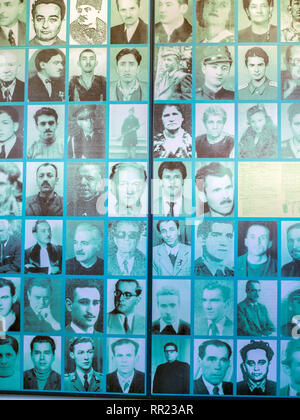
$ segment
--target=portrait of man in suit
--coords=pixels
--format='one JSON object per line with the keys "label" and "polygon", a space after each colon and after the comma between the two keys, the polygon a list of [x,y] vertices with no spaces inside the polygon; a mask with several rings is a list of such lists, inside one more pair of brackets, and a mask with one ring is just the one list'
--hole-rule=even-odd
{"label": "portrait of man in suit", "polygon": [[[21,237],[18,233],[14,232],[13,225],[14,221],[2,219],[0,221],[0,273],[19,273],[21,270]],[[0,173],[0,180],[1,178],[1,171]]]}
{"label": "portrait of man in suit", "polygon": [[112,372],[107,374],[106,381],[106,392],[114,392],[127,394],[134,393],[144,393],[145,383],[145,374],[136,368],[136,364],[139,356],[139,343],[133,339],[119,339],[111,344],[111,349],[116,369]]}
{"label": "portrait of man in suit", "polygon": [[280,388],[280,396],[284,396],[299,397],[300,395],[300,374],[299,370],[300,356],[300,343],[299,339],[295,340],[288,341],[285,350],[285,358],[281,362],[283,369],[285,373],[289,378],[289,383],[286,385]]}
{"label": "portrait of man in suit", "polygon": [[138,248],[142,234],[145,228],[145,223],[137,220],[119,220],[111,222],[109,229],[109,234],[111,238],[111,243],[108,254],[108,274],[126,276],[145,276],[146,274],[147,262],[145,254]]}
{"label": "portrait of man in suit", "polygon": [[153,254],[152,258],[153,264],[153,275],[161,276],[189,276],[191,272],[191,246],[184,244],[181,240],[181,234],[179,220],[161,220],[156,223],[156,228],[161,240],[161,244],[153,247]]}
{"label": "portrait of man in suit", "polygon": [[65,55],[60,49],[52,49],[39,49],[34,58],[34,62],[36,74],[29,78],[28,83],[28,99],[32,102],[59,102],[65,100]]}
{"label": "portrait of man in suit", "polygon": [[0,163],[0,216],[21,216],[22,210],[22,183],[17,179],[20,175],[20,169],[17,165],[15,166],[5,162],[6,163]]}
{"label": "portrait of man in suit", "polygon": [[300,327],[299,323],[300,317],[300,288],[296,288],[296,289],[292,291],[288,294],[287,301],[287,306],[288,312],[287,316],[288,322],[284,323],[281,327],[281,335],[288,337],[293,337],[298,338],[300,333]]}
{"label": "portrait of man in suit", "polygon": [[0,303],[1,301],[0,310],[0,332],[15,331],[20,331],[20,306],[19,299],[16,287],[15,280],[4,278],[0,278]]}
{"label": "portrait of man in suit", "polygon": [[1,390],[9,389],[12,390],[20,390],[20,370],[18,369],[19,349],[19,343],[18,339],[10,335],[4,335],[0,337],[0,361],[1,359],[0,368],[0,386]]}
{"label": "portrait of man in suit", "polygon": [[25,45],[26,39],[26,24],[20,20],[20,17],[23,13],[26,7],[26,1],[22,0],[12,0],[8,1],[2,0],[0,2],[1,11],[0,20],[0,46],[8,46],[12,47]]}
{"label": "portrait of man in suit", "polygon": [[[224,282],[218,281],[210,281],[205,283],[201,291],[202,298],[195,308],[195,334],[199,335],[220,336],[232,336],[233,334],[233,313],[230,314],[230,306],[232,302],[231,289]],[[197,282],[197,287],[201,285]]]}
{"label": "portrait of man in suit", "polygon": [[179,318],[180,300],[180,293],[178,289],[174,287],[170,286],[164,286],[156,292],[156,303],[158,310],[160,314],[160,318],[152,322],[152,334],[189,335],[190,333],[190,324],[183,320]]}
{"label": "portrait of man in suit", "polygon": [[192,38],[192,26],[189,22],[184,16],[187,13],[189,1],[187,0],[158,0],[154,3],[156,3],[157,12],[159,20],[155,25],[155,43],[165,43],[169,42],[174,43],[187,42],[191,42]]}
{"label": "portrait of man in suit", "polygon": [[291,261],[283,265],[281,269],[281,273],[282,277],[300,277],[300,223],[295,223],[288,226],[283,226],[282,235],[286,235],[286,240],[288,252],[293,261]]}
{"label": "portrait of man in suit", "polygon": [[22,65],[25,66],[25,62],[21,63],[23,60],[17,53],[11,50],[1,50],[0,53],[0,102],[24,102],[24,93],[25,85],[24,81],[20,79],[19,73]]}
{"label": "portrait of man in suit", "polygon": [[55,275],[62,273],[62,246],[57,244],[52,244],[52,230],[48,220],[37,220],[32,227],[32,234],[36,241],[35,244],[25,250],[25,259],[24,263],[25,265],[24,269],[25,273],[39,273]]}
{"label": "portrait of man in suit", "polygon": [[23,159],[23,139],[21,136],[20,129],[21,115],[19,115],[19,110],[15,107],[9,106],[0,106],[0,159]]}
{"label": "portrait of man in suit", "polygon": [[201,375],[198,379],[194,380],[194,394],[213,395],[215,396],[220,395],[233,395],[233,386],[232,382],[224,381],[230,365],[230,361],[232,353],[232,350],[230,346],[227,342],[219,340],[206,340],[199,345],[198,350],[199,370],[201,371]]}
{"label": "portrait of man in suit", "polygon": [[178,347],[176,343],[172,342],[167,342],[163,347],[166,363],[159,364],[156,369],[153,380],[153,393],[168,394],[190,394],[190,366],[188,363],[178,360]]}
{"label": "portrait of man in suit", "polygon": [[110,40],[111,44],[147,44],[148,40],[148,26],[141,18],[141,0],[116,0],[116,5],[122,24],[111,26],[111,36]]}
{"label": "portrait of man in suit", "polygon": [[145,317],[137,313],[137,306],[141,303],[142,288],[137,280],[133,279],[120,279],[115,283],[114,298],[114,309],[107,314],[107,334],[128,334],[132,335],[137,334],[145,334]]}
{"label": "portrait of man in suit", "polygon": [[65,304],[66,310],[66,315],[65,320],[66,326],[65,331],[80,334],[90,334],[101,333],[100,329],[99,320],[101,308],[101,298],[100,281],[92,279],[67,279],[66,284]]}

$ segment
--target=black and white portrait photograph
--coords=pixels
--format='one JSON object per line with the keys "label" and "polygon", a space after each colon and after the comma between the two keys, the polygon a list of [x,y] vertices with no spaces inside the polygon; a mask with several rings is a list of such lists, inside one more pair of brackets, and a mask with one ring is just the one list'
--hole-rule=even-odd
{"label": "black and white portrait photograph", "polygon": [[257,43],[262,42],[277,42],[277,2],[273,0],[243,0],[243,1],[239,8],[238,35],[238,42],[253,42]]}
{"label": "black and white portrait photograph", "polygon": [[284,279],[284,277],[300,277],[300,223],[296,221],[282,221],[281,224],[281,275]]}
{"label": "black and white portrait photograph", "polygon": [[281,332],[281,336],[285,337],[289,337],[293,339],[299,339],[300,335],[300,329],[299,325],[300,315],[300,286],[298,280],[284,280],[281,284],[281,318],[280,316],[281,324],[280,328]]}
{"label": "black and white portrait photograph", "polygon": [[182,337],[164,337],[152,336],[152,363],[151,367],[152,387],[152,393],[157,394],[190,394],[190,340]]}
{"label": "black and white portrait photograph", "polygon": [[48,49],[29,50],[29,57],[28,80],[28,100],[31,102],[60,102],[65,100],[65,75],[66,53],[65,49],[46,48]]}
{"label": "black and white portrait photograph", "polygon": [[105,184],[105,166],[104,162],[82,161],[84,162],[72,162],[68,164],[68,178],[67,183],[68,187],[67,192],[67,216],[80,216],[90,217],[103,216],[105,213],[105,196],[104,192]]}
{"label": "black and white portrait photograph", "polygon": [[140,276],[145,277],[147,272],[147,259],[146,255],[147,251],[147,225],[146,221],[138,220],[126,220],[115,220],[110,222],[108,228],[108,253],[107,262],[108,266],[107,271],[109,275],[118,276],[129,276],[133,277]]}
{"label": "black and white portrait photograph", "polygon": [[282,46],[280,52],[281,50],[281,99],[286,100],[299,100],[300,98],[300,60],[300,46],[298,44],[294,45]]}
{"label": "black and white portrait photograph", "polygon": [[24,128],[24,109],[22,106],[0,105],[0,159],[23,159]]}
{"label": "black and white portrait photograph", "polygon": [[264,337],[273,336],[277,335],[277,280],[239,280],[237,290],[237,336]]}
{"label": "black and white portrait photograph", "polygon": [[152,232],[153,232],[152,264],[152,274],[155,276],[190,276],[191,272],[191,225],[181,220],[163,220],[154,220]]}
{"label": "black and white portrait photograph", "polygon": [[1,190],[0,199],[0,216],[21,216],[22,214],[23,177],[23,162],[0,162],[0,186],[1,184],[0,192]]}
{"label": "black and white portrait photograph", "polygon": [[0,31],[0,46],[11,47],[22,46],[26,44],[26,16],[27,0],[12,0],[8,2],[6,1],[1,1],[1,8]]}
{"label": "black and white portrait photograph", "polygon": [[106,109],[105,105],[94,104],[92,105],[70,105],[68,112],[68,159],[101,159],[105,158],[105,144],[106,122]]}
{"label": "black and white portrait photograph", "polygon": [[45,333],[56,332],[60,332],[62,328],[62,310],[61,306],[62,292],[62,283],[55,278],[39,277],[27,278],[24,281],[24,311],[23,315],[24,327],[25,332]]}
{"label": "black and white portrait photograph", "polygon": [[111,18],[110,41],[111,44],[148,44],[148,14],[149,10],[148,0],[111,0]]}
{"label": "black and white portrait photograph", "polygon": [[239,158],[246,159],[263,159],[276,158],[277,156],[278,129],[277,104],[275,103],[269,103],[247,104],[239,103],[239,122],[238,126],[239,142],[238,146],[239,152]]}
{"label": "black and white portrait photograph", "polygon": [[29,45],[32,46],[66,45],[66,4],[65,0],[31,0],[30,7],[31,18],[29,28]]}
{"label": "black and white portrait photograph", "polygon": [[252,277],[277,277],[278,257],[277,248],[278,250],[277,231],[277,222],[273,221],[258,221],[253,220],[249,221],[239,221],[238,226],[238,258],[237,260],[238,274],[241,278]]}
{"label": "black and white portrait photograph", "polygon": [[[112,104],[110,107],[110,121],[109,144],[109,157],[112,159],[146,159],[148,156],[148,104]],[[120,121],[120,125],[115,123],[116,121]]]}
{"label": "black and white portrait photograph", "polygon": [[107,286],[107,330],[107,334],[145,335],[146,319],[146,303],[147,295],[146,280],[141,279],[141,280],[121,278],[116,280],[108,279]]}
{"label": "black and white portrait photograph", "polygon": [[193,2],[189,0],[155,0],[155,16],[154,39],[155,43],[188,43],[192,42],[192,35],[193,31],[192,24]]}
{"label": "black and white portrait photograph", "polygon": [[62,162],[31,162],[27,163],[26,180],[26,216],[63,216],[63,197],[64,175],[64,166]]}
{"label": "black and white portrait photograph", "polygon": [[107,50],[104,48],[91,48],[75,48],[69,50],[69,102],[100,101],[106,101],[106,96]]}
{"label": "black and white portrait photograph", "polygon": [[195,146],[197,158],[234,158],[235,149],[234,148],[235,124],[235,108],[233,103],[211,104],[196,104],[196,144]]}
{"label": "black and white portrait photograph", "polygon": [[5,273],[20,273],[21,269],[21,249],[22,227],[21,220],[11,219],[1,219],[0,222],[0,272],[2,276]]}
{"label": "black and white portrait photograph", "polygon": [[154,122],[153,127],[154,131],[153,144],[153,158],[174,158],[192,158],[192,108],[191,104],[163,103],[165,104],[154,104]]}
{"label": "black and white portrait photograph", "polygon": [[73,275],[88,275],[99,276],[104,274],[104,262],[103,258],[104,252],[104,222],[100,220],[85,221],[83,220],[69,220],[67,223],[66,259],[66,274]]}
{"label": "black and white portrait photograph", "polygon": [[70,9],[70,44],[75,45],[99,45],[107,43],[107,10],[108,4],[107,0],[76,0],[72,2]]}
{"label": "black and white portrait photograph", "polygon": [[300,388],[299,365],[300,344],[300,340],[281,340],[280,357],[280,391],[279,395],[286,397],[299,397]]}
{"label": "black and white portrait photograph", "polygon": [[103,306],[104,302],[103,287],[103,280],[97,279],[84,279],[67,279],[65,286],[65,330],[67,333],[86,334],[100,334],[103,330]]}
{"label": "black and white portrait photograph", "polygon": [[300,159],[300,103],[282,103],[281,106],[281,158],[286,159]]}
{"label": "black and white portrait photograph", "polygon": [[21,284],[21,279],[14,277],[0,277],[0,297],[1,301],[0,314],[0,332],[4,335],[3,333],[20,331],[20,318]]}
{"label": "black and white portrait photograph", "polygon": [[217,337],[222,336],[232,336],[234,331],[234,285],[232,280],[208,280],[195,280],[194,295],[194,331],[195,335],[200,335]]}
{"label": "black and white portrait photograph", "polygon": [[196,47],[196,55],[197,59],[196,64],[196,99],[201,100],[234,100],[235,96],[234,87],[235,89],[234,74],[234,48],[231,46],[211,45],[213,46]]}
{"label": "black and white portrait photograph", "polygon": [[63,225],[62,220],[50,220],[41,219],[37,220],[26,220],[25,227],[25,251],[24,270],[25,274],[31,273],[36,274],[40,274],[57,275],[62,273],[62,255],[63,249],[62,245],[63,241]]}
{"label": "black and white portrait photograph", "polygon": [[169,335],[190,335],[191,331],[190,325],[191,321],[191,312],[187,309],[191,308],[191,284],[190,280],[182,280],[178,281],[170,280],[153,280],[152,298],[152,334]]}
{"label": "black and white portrait photograph", "polygon": [[146,346],[145,339],[139,338],[130,338],[119,337],[115,338],[109,338],[107,341],[107,365],[106,386],[106,391],[123,394],[144,394],[145,390],[145,380]]}
{"label": "black and white portrait photograph", "polygon": [[280,2],[281,6],[281,42],[300,42],[300,4],[298,0],[283,0]]}
{"label": "black and white portrait photograph", "polygon": [[192,47],[182,46],[173,46],[171,47],[156,47],[155,52],[155,61],[154,70],[155,74],[154,87],[154,100],[192,100]]}
{"label": "black and white portrait photograph", "polygon": [[0,102],[24,102],[25,78],[25,50],[20,49],[14,50],[5,49],[7,50],[0,50]]}
{"label": "black and white portrait photograph", "polygon": [[152,212],[154,216],[166,216],[170,217],[189,216],[193,213],[192,202],[192,173],[191,162],[174,161],[154,162],[153,183]]}
{"label": "black and white portrait photograph", "polygon": [[195,249],[194,253],[195,261],[194,271],[196,276],[209,277],[232,277],[234,274],[234,222],[230,220],[214,219],[216,220],[205,220],[195,224]]}
{"label": "black and white portrait photograph", "polygon": [[0,338],[0,354],[1,360],[5,360],[6,362],[0,365],[0,389],[4,391],[9,390],[20,390],[21,385],[20,368],[20,356],[22,353],[22,348],[21,339],[19,335],[13,335],[12,336],[10,332],[9,335],[2,335]]}
{"label": "black and white portrait photograph", "polygon": [[111,48],[111,55],[110,60],[111,64],[110,69],[110,101],[148,101],[148,95],[149,86],[148,79],[148,48],[142,47],[133,47],[129,46],[122,48]]}
{"label": "black and white portrait photograph", "polygon": [[234,5],[234,0],[211,1],[209,0],[198,0],[196,4],[196,16],[197,20],[196,33],[196,38],[197,42],[206,43],[217,43],[234,42],[234,12],[235,14]]}
{"label": "black and white portrait photograph", "polygon": [[239,46],[238,52],[239,56],[238,83],[239,83],[238,92],[239,100],[274,100],[278,98],[278,90],[277,77],[278,73],[277,68],[277,47],[268,45],[263,47],[257,46]]}
{"label": "black and white portrait photograph", "polygon": [[103,343],[101,338],[88,336],[73,336],[65,338],[65,365],[64,384],[63,388],[65,392],[82,392],[96,393],[104,390],[103,361]]}
{"label": "black and white portrait photograph", "polygon": [[122,216],[136,216],[143,217],[147,215],[147,205],[148,201],[147,190],[147,162],[122,162],[120,163],[110,163],[109,174],[108,210],[109,217]]}
{"label": "black and white portrait photograph", "polygon": [[233,340],[215,339],[196,339],[194,342],[194,370],[193,393],[197,394],[217,396],[232,395],[233,393],[233,359],[232,355],[233,351]]}
{"label": "black and white portrait photograph", "polygon": [[277,386],[277,342],[274,340],[268,340],[253,339],[249,340],[237,340],[237,395],[252,396],[275,396],[277,392],[276,388]]}
{"label": "black and white portrait photograph", "polygon": [[27,159],[64,159],[64,146],[65,112],[65,107],[61,105],[43,106],[37,105],[32,105],[27,108],[28,121],[27,128]]}

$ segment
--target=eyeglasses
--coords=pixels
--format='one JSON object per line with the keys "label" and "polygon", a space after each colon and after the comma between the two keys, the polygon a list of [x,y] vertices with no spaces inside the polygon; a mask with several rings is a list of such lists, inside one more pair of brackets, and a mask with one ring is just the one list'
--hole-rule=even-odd
{"label": "eyeglasses", "polygon": [[133,297],[136,297],[137,295],[138,294],[133,294],[129,292],[123,292],[119,290],[115,290],[117,291],[114,291],[114,295],[119,298],[124,295],[125,299],[129,299]]}
{"label": "eyeglasses", "polygon": [[139,237],[139,232],[129,231],[131,232],[119,231],[114,233],[114,236],[119,239],[125,239],[125,238],[127,234],[128,239],[138,239]]}

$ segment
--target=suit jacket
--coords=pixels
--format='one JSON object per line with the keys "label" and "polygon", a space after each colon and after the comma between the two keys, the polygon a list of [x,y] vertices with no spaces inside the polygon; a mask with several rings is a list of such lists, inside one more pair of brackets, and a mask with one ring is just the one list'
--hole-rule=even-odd
{"label": "suit jacket", "polygon": [[[242,381],[237,383],[237,395],[258,395],[254,392],[251,392],[249,387],[246,381]],[[258,394],[259,395],[276,395],[276,384],[274,381],[266,380],[265,391]]]}
{"label": "suit jacket", "polygon": [[7,273],[19,273],[21,270],[21,242],[19,238],[13,235],[9,237],[6,245],[3,250],[3,260],[1,265],[0,263],[0,274]]}
{"label": "suit jacket", "polygon": [[[48,267],[45,268],[40,266],[40,253],[41,247],[37,243],[29,248],[25,250],[25,264],[32,264],[36,267],[27,269],[25,266],[25,273],[43,273],[48,274]],[[47,246],[48,255],[49,257],[51,266],[55,266],[59,268],[59,272],[56,274],[60,274],[62,271],[62,246],[58,245],[52,245],[50,242]]]}
{"label": "suit jacket", "polygon": [[[190,324],[180,319],[179,322],[178,331],[177,335],[190,335]],[[152,323],[152,334],[162,334],[160,331],[160,320],[157,320]]]}
{"label": "suit jacket", "polygon": [[42,319],[41,321],[29,305],[24,310],[24,331],[29,332],[36,332],[47,333],[54,332],[54,331],[49,323]]}
{"label": "suit jacket", "polygon": [[139,18],[139,23],[133,35],[129,42],[128,42],[125,30],[125,26],[124,24],[113,26],[111,29],[111,41],[110,39],[111,44],[146,44],[148,41],[148,25],[140,19]]}
{"label": "suit jacket", "polygon": [[48,92],[44,84],[37,74],[28,80],[28,100],[32,102],[45,102],[60,101],[64,101],[65,97],[65,86],[64,79],[54,80],[52,84],[52,93],[50,97]]}
{"label": "suit jacket", "polygon": [[[26,25],[24,22],[20,21],[18,21],[18,40],[16,40],[17,46],[21,46],[26,44]],[[0,46],[7,46],[11,47],[11,45],[8,40],[4,32],[0,26]]]}
{"label": "suit jacket", "polygon": [[288,385],[280,389],[280,391],[279,395],[282,396],[290,396],[290,392],[291,390],[290,385]]}
{"label": "suit jacket", "polygon": [[[61,390],[61,376],[56,372],[52,370],[51,371],[44,388],[42,389],[45,390]],[[35,374],[34,369],[32,369],[24,372],[24,389],[38,390],[38,383],[37,378]]]}
{"label": "suit jacket", "polygon": [[74,258],[68,259],[66,262],[66,274],[75,275],[103,275],[104,271],[104,262],[102,258],[97,257],[97,259],[94,265],[88,268],[86,268],[79,263],[75,257]]}
{"label": "suit jacket", "polygon": [[[200,335],[208,335],[208,323],[207,319],[203,316],[199,319],[196,318],[195,323],[195,334]],[[233,327],[234,325],[232,321],[227,317],[226,316],[225,322],[223,327],[222,336],[232,336],[233,334]]]}
{"label": "suit jacket", "polygon": [[[146,256],[138,249],[136,249],[134,262],[131,273],[129,274],[132,276],[145,276],[146,274],[147,262]],[[119,268],[117,257],[115,252],[114,254],[110,254],[108,257],[108,274],[113,275],[122,275],[122,272],[120,266]]]}
{"label": "suit jacket", "polygon": [[48,199],[47,203],[42,199],[40,198],[39,194],[33,195],[26,198],[26,216],[63,216],[63,197],[59,196],[55,191]]}
{"label": "suit jacket", "polygon": [[[125,334],[125,332],[124,327],[120,321],[118,314],[119,314],[117,310],[115,308],[114,310],[109,313],[108,312],[107,321],[107,333],[110,334]],[[128,334],[145,334],[145,317],[144,317],[140,315],[134,315],[132,324],[132,328],[128,331]]]}
{"label": "suit jacket", "polygon": [[[134,373],[133,379],[130,386],[129,391],[129,393],[144,393],[145,381],[145,375],[142,371],[135,370]],[[106,379],[106,391],[109,392],[123,393],[122,389],[119,382],[117,374],[117,370],[114,371],[114,372],[107,374]]]}
{"label": "suit jacket", "polygon": [[275,329],[273,324],[269,317],[268,311],[265,305],[258,303],[253,307],[246,298],[242,302],[238,303],[237,310],[237,335],[242,336],[266,336],[271,334]]}
{"label": "suit jacket", "polygon": [[7,155],[6,159],[22,159],[23,157],[23,142],[18,136],[14,145],[8,155]]}
{"label": "suit jacket", "polygon": [[[12,97],[12,98],[11,102],[24,102],[24,95],[25,83],[22,81],[18,79],[16,79],[16,83]],[[3,96],[1,88],[0,90],[0,102],[6,102],[5,98]]]}
{"label": "suit jacket", "polygon": [[[194,394],[200,394],[209,395],[209,392],[205,385],[204,381],[202,376],[196,380],[194,380]],[[222,387],[224,395],[232,395],[233,393],[233,384],[230,382],[222,382]]]}
{"label": "suit jacket", "polygon": [[[190,216],[192,213],[192,204],[191,200],[183,196],[182,204],[182,208],[180,212],[179,216]],[[167,214],[164,214],[163,209],[163,201],[161,196],[153,202],[153,215],[158,216],[167,216]]]}
{"label": "suit jacket", "polygon": [[190,367],[188,363],[176,360],[173,362],[169,362],[159,365],[156,370],[154,377],[153,384],[153,393],[170,394],[190,394]]}
{"label": "suit jacket", "polygon": [[92,378],[89,384],[89,387],[87,391],[85,391],[85,390],[81,381],[77,375],[76,371],[72,372],[64,375],[64,391],[68,391],[87,392],[98,392],[102,391],[103,376],[101,373],[94,371],[93,372]]}
{"label": "suit jacket", "polygon": [[153,247],[153,275],[174,276],[187,276],[191,274],[191,247],[180,242],[174,266],[171,261],[165,245],[163,244]]}

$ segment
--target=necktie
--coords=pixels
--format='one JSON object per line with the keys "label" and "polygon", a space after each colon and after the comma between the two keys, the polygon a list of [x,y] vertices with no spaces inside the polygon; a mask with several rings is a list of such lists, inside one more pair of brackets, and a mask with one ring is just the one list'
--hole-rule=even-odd
{"label": "necktie", "polygon": [[220,395],[219,388],[218,386],[214,386],[213,391],[213,395]]}
{"label": "necktie", "polygon": [[175,265],[176,257],[176,255],[170,253],[169,256],[170,259],[173,266]]}
{"label": "necktie", "polygon": [[3,93],[3,95],[5,99],[6,102],[10,102],[11,101],[11,97],[9,89],[5,89]]}
{"label": "necktie", "polygon": [[125,259],[123,263],[124,269],[124,274],[129,274],[128,265],[128,261],[126,260]]}
{"label": "necktie", "polygon": [[161,334],[176,334],[176,332],[172,325],[167,325],[161,332]]}
{"label": "necktie", "polygon": [[124,385],[123,390],[124,388],[124,393],[126,393],[129,387],[129,383],[127,381]]}
{"label": "necktie", "polygon": [[6,146],[2,145],[0,155],[0,159],[5,159],[6,158],[5,147]]}
{"label": "necktie", "polygon": [[11,29],[8,34],[8,40],[11,46],[16,46],[16,43],[13,31]]}
{"label": "necktie", "polygon": [[125,333],[128,333],[129,329],[128,319],[126,315],[125,317],[124,322],[124,327]]}
{"label": "necktie", "polygon": [[84,376],[84,387],[85,391],[88,391],[89,386],[88,379],[87,381],[88,376],[86,373]]}
{"label": "necktie", "polygon": [[219,335],[219,331],[217,326],[213,321],[209,327],[208,331],[208,335],[214,336]]}
{"label": "necktie", "polygon": [[174,210],[175,202],[170,202],[168,203],[170,208],[169,212],[167,216],[172,217],[174,217]]}
{"label": "necktie", "polygon": [[52,94],[52,81],[50,79],[46,79],[45,82],[45,86],[48,92],[49,97],[51,98]]}

